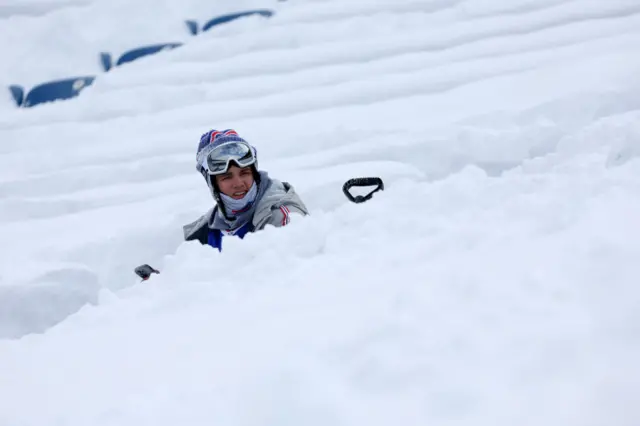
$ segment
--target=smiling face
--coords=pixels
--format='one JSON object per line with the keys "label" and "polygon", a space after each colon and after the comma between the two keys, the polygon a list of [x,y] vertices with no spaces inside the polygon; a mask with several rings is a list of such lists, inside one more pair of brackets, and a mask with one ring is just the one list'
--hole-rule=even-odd
{"label": "smiling face", "polygon": [[245,196],[253,184],[254,178],[251,166],[242,168],[232,165],[231,164],[227,172],[223,174],[215,176],[216,182],[220,192],[235,199],[240,199]]}

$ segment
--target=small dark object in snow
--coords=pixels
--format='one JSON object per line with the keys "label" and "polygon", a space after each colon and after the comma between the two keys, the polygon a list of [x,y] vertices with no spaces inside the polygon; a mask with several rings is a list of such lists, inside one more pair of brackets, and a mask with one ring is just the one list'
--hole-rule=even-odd
{"label": "small dark object in snow", "polygon": [[[378,177],[365,177],[361,178],[354,178],[347,181],[343,186],[343,191],[346,197],[351,201],[355,203],[362,203],[371,199],[374,193],[380,190],[384,190],[384,185],[382,179]],[[360,195],[354,196],[349,192],[350,187],[351,188],[355,186],[375,186],[377,187],[368,194],[364,196]]]}
{"label": "small dark object in snow", "polygon": [[149,265],[148,264],[144,264],[135,268],[134,272],[144,281],[144,280],[148,280],[153,273],[159,274],[160,272]]}

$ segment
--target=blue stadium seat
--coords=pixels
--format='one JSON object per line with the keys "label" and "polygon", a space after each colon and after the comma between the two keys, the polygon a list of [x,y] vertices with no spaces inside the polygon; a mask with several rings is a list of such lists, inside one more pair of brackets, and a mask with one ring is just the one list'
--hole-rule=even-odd
{"label": "blue stadium seat", "polygon": [[15,85],[10,85],[9,89],[15,102],[18,107],[22,106],[24,99],[24,90],[21,86]]}
{"label": "blue stadium seat", "polygon": [[[230,22],[237,19],[249,16],[256,15],[267,17],[271,17],[274,13],[273,11],[264,9],[259,9],[255,10],[252,10],[224,15],[219,16],[212,19],[205,23],[201,31],[204,32],[215,26]],[[198,34],[198,25],[196,21],[192,20],[187,20],[185,22],[191,34],[196,35]]]}
{"label": "blue stadium seat", "polygon": [[39,104],[52,101],[72,98],[76,96],[86,87],[92,84],[95,78],[94,76],[85,76],[53,81],[40,84],[31,89],[24,100],[23,107],[32,107]]}
{"label": "blue stadium seat", "polygon": [[181,46],[183,43],[165,43],[163,44],[159,44],[141,47],[131,50],[123,54],[117,61],[116,66],[119,66],[126,63],[131,62],[142,57],[150,55],[157,53],[161,51],[170,50]]}
{"label": "blue stadium seat", "polygon": [[190,33],[193,35],[197,35],[198,33],[198,25],[197,21],[193,20],[188,20],[184,22],[186,24],[188,28]]}
{"label": "blue stadium seat", "polygon": [[225,15],[220,16],[212,19],[205,24],[202,29],[202,32],[205,32],[211,28],[218,25],[222,24],[244,17],[253,15],[257,15],[265,17],[270,17],[274,14],[271,10],[256,10],[248,11]]}
{"label": "blue stadium seat", "polygon": [[[164,43],[140,47],[128,51],[121,55],[115,65],[117,66],[134,61],[142,57],[154,54],[159,52],[176,48],[182,45],[182,43],[175,43]],[[111,54],[105,52],[100,52],[100,60],[105,71],[109,71],[113,66]]]}
{"label": "blue stadium seat", "polygon": [[113,65],[112,63],[112,59],[111,55],[107,52],[101,52],[100,55],[100,59],[103,69],[105,72],[109,71],[112,67]]}

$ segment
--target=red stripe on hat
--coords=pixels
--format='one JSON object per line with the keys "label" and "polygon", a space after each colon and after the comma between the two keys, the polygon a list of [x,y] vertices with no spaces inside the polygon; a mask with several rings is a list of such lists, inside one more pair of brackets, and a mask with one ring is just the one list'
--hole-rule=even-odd
{"label": "red stripe on hat", "polygon": [[225,132],[225,135],[234,135],[238,136],[237,132],[234,130],[229,130]]}
{"label": "red stripe on hat", "polygon": [[214,141],[217,135],[221,134],[220,133],[219,131],[215,131],[211,133],[210,139],[210,143]]}

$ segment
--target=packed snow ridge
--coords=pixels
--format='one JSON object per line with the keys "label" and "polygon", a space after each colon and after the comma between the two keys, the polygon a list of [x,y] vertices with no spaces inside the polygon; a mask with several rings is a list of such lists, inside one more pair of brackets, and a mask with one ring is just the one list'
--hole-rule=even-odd
{"label": "packed snow ridge", "polygon": [[[247,1],[230,2],[141,0],[13,2],[0,9],[1,81],[26,85],[70,75],[99,74],[98,51],[118,52],[149,42],[184,41],[184,47],[145,58],[103,74],[76,99],[17,110],[6,92],[0,106],[0,426],[265,425],[457,425],[634,426],[640,424],[640,280],[640,4],[635,0],[521,0]],[[182,239],[182,227],[214,204],[195,166],[195,152],[200,135],[211,128],[233,128],[258,148],[261,169],[293,185],[312,211],[310,216],[239,239],[227,239],[223,253]],[[256,7],[274,9],[273,18],[245,18],[191,38],[182,21]],[[379,175],[386,187],[365,204],[350,204],[340,191],[346,178]],[[162,271],[141,284],[132,269],[148,262]]]}

